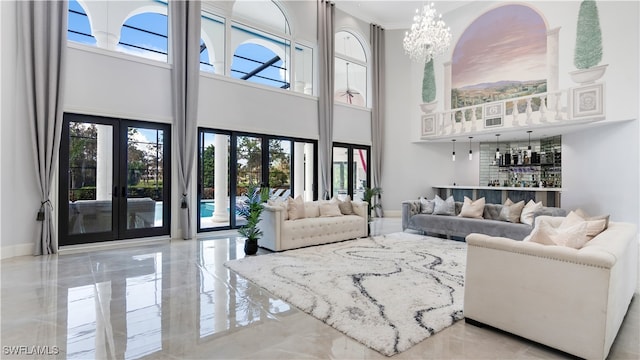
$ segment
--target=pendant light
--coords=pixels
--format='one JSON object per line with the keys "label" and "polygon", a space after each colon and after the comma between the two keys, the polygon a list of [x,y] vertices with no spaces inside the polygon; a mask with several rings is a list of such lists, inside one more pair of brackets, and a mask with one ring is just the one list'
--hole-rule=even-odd
{"label": "pendant light", "polygon": [[499,144],[498,141],[500,134],[496,134],[496,155],[495,153],[496,160],[499,160],[501,156],[499,148]]}
{"label": "pendant light", "polygon": [[529,139],[528,142],[527,155],[529,158],[530,159],[532,155],[531,138],[531,130],[527,131]]}
{"label": "pendant light", "polygon": [[469,153],[468,158],[469,160],[473,160],[473,154],[471,140],[474,137],[470,136],[469,139]]}
{"label": "pendant light", "polygon": [[453,148],[452,157],[452,161],[456,162],[455,161],[456,159],[455,146],[455,141],[457,140],[453,139],[452,140]]}

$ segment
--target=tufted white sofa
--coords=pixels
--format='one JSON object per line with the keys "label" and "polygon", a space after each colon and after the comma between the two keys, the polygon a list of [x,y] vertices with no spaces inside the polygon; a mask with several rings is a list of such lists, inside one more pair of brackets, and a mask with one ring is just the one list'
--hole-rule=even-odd
{"label": "tufted white sofa", "polygon": [[345,215],[329,217],[320,217],[319,205],[323,200],[310,202],[305,202],[305,219],[285,220],[286,209],[279,206],[264,205],[264,209],[258,226],[264,234],[258,241],[259,246],[275,251],[279,251],[346,240],[368,236],[367,202],[353,201],[352,204],[355,215]]}
{"label": "tufted white sofa", "polygon": [[[464,315],[467,321],[489,325],[586,359],[606,359],[638,285],[638,246],[637,229],[634,224],[611,222],[608,228],[579,249],[560,246],[547,246],[531,242],[515,241],[510,239],[477,234],[467,236],[467,258],[464,301]],[[563,218],[541,216],[536,219],[536,226],[542,221],[548,221],[557,227]]]}

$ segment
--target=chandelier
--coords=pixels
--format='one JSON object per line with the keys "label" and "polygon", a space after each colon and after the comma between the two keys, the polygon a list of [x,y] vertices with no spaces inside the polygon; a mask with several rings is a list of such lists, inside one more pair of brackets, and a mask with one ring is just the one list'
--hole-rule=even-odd
{"label": "chandelier", "polygon": [[417,62],[427,62],[446,51],[450,45],[451,39],[450,29],[447,27],[442,19],[442,15],[437,13],[434,7],[433,3],[423,6],[421,14],[420,9],[416,9],[416,14],[413,19],[413,23],[410,30],[406,32],[403,42],[405,53],[409,55],[411,59]]}

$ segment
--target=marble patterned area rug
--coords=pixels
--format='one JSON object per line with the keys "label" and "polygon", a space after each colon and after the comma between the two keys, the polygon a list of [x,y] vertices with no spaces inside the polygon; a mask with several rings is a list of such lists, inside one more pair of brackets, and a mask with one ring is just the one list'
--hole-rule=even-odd
{"label": "marble patterned area rug", "polygon": [[463,318],[463,289],[466,258],[466,243],[406,233],[395,233],[387,235],[360,239],[228,261],[225,266],[291,304],[371,348],[390,357],[405,350]]}

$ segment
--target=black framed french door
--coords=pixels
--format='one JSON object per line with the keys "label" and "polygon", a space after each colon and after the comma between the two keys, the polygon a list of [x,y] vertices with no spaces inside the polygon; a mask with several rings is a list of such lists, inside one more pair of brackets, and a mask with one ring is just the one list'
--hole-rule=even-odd
{"label": "black framed french door", "polygon": [[170,125],[164,124],[77,114],[65,114],[60,149],[59,194],[59,230],[61,246],[95,242],[165,235],[170,234]]}
{"label": "black framed french door", "polygon": [[332,157],[332,192],[333,196],[343,200],[347,195],[356,200],[362,200],[365,188],[370,186],[370,146],[341,143],[334,143]]}
{"label": "black framed french door", "polygon": [[243,225],[245,220],[235,211],[230,211],[243,202],[249,184],[256,184],[270,188],[272,198],[284,198],[300,195],[309,200],[317,199],[317,150],[317,142],[312,140],[261,134],[200,128],[199,133],[198,190],[198,231],[204,231],[236,228]]}

